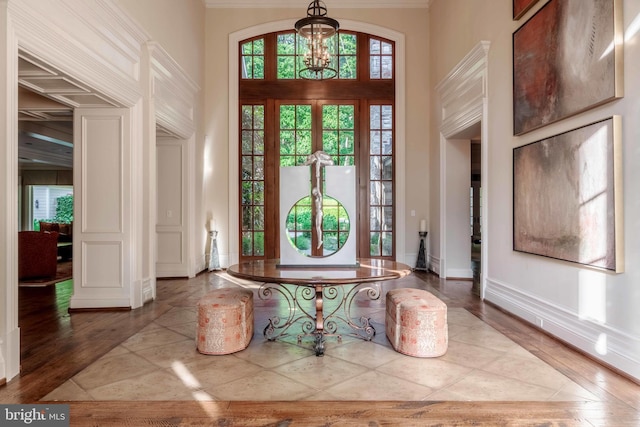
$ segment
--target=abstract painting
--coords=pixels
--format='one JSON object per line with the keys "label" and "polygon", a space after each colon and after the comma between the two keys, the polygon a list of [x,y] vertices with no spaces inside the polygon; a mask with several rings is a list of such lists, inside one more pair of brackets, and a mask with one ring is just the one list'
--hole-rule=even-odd
{"label": "abstract painting", "polygon": [[620,115],[548,138],[513,149],[513,250],[574,262],[622,273],[624,268],[623,257],[622,209],[620,133],[621,122]]}
{"label": "abstract painting", "polygon": [[621,39],[622,21],[620,0],[551,0],[540,9],[513,34],[513,71],[514,135],[520,135],[622,96],[622,46]]}
{"label": "abstract painting", "polygon": [[520,19],[532,6],[536,4],[538,0],[513,0],[513,19],[516,20]]}

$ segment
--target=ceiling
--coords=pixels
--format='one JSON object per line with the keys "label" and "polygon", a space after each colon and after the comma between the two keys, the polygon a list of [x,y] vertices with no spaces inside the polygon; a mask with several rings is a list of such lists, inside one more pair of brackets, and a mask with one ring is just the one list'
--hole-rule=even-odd
{"label": "ceiling", "polygon": [[18,149],[19,165],[21,169],[71,169],[73,165],[72,155],[73,151],[73,108],[110,107],[118,106],[117,103],[95,92],[71,77],[53,69],[26,53],[20,51],[18,69],[18,121]]}
{"label": "ceiling", "polygon": [[[71,169],[73,165],[73,112],[75,108],[121,107],[118,103],[108,97],[96,92],[72,77],[53,69],[29,54],[19,51],[18,78],[18,146],[19,168],[24,169]],[[157,136],[174,136],[158,125],[156,132]]]}

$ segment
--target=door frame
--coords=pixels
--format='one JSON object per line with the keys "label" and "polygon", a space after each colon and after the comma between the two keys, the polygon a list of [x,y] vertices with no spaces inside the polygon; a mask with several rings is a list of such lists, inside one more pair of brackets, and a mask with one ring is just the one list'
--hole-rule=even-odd
{"label": "door frame", "polygon": [[[228,160],[230,177],[237,177],[239,173],[239,136],[237,131],[240,127],[239,104],[239,66],[240,62],[238,44],[243,40],[273,32],[290,30],[295,24],[294,18],[254,26],[229,34],[229,101],[228,108],[229,114],[228,133],[229,137]],[[395,117],[395,160],[397,165],[405,165],[406,133],[405,44],[405,38],[403,34],[384,27],[352,20],[341,20],[341,27],[349,30],[366,33],[393,41],[395,45]],[[239,262],[240,255],[239,238],[239,206],[237,202],[240,193],[239,180],[229,178],[228,201],[228,218],[229,224],[228,253],[221,255],[221,264],[230,265]],[[405,239],[406,229],[405,213],[406,207],[406,178],[403,170],[396,170],[395,182],[396,188],[395,197],[396,233],[396,260],[405,263],[414,261],[407,260]]]}

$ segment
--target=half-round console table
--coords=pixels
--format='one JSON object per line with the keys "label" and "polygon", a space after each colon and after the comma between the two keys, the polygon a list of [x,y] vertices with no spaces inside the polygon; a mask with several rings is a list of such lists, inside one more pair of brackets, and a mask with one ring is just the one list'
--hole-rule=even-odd
{"label": "half-round console table", "polygon": [[[315,336],[314,350],[317,356],[323,356],[325,336],[334,335],[341,339],[338,329],[339,322],[350,327],[350,335],[370,341],[375,335],[375,330],[366,316],[355,320],[351,315],[351,308],[354,298],[363,291],[369,299],[374,300],[380,297],[379,282],[405,277],[411,273],[411,267],[398,262],[375,259],[358,259],[358,266],[348,267],[338,266],[334,267],[278,266],[279,260],[260,260],[244,262],[230,266],[227,271],[231,276],[262,283],[258,293],[261,299],[270,299],[275,291],[285,299],[289,307],[288,314],[284,319],[279,316],[272,316],[264,330],[265,338],[272,341],[286,335],[292,325],[302,320],[302,330],[298,337],[298,343],[305,336]],[[333,306],[325,313],[325,300],[336,302],[337,306]],[[313,301],[313,308],[309,309],[309,301]]]}

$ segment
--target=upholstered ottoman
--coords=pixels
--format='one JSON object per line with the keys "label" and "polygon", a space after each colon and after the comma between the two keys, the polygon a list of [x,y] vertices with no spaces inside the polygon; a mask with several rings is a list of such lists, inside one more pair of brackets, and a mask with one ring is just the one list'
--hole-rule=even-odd
{"label": "upholstered ottoman", "polygon": [[448,343],[447,306],[439,299],[425,290],[407,288],[405,289],[395,289],[388,292],[386,298],[386,310],[385,327],[386,335],[395,350],[401,353],[417,357],[437,357],[442,355],[447,351]]}
{"label": "upholstered ottoman", "polygon": [[253,292],[247,289],[237,288],[222,288],[211,291],[197,302],[197,313],[198,321],[196,337],[197,348],[200,353],[214,355],[219,355],[233,353],[245,349],[249,344],[253,335],[253,324],[254,320],[253,305]]}

